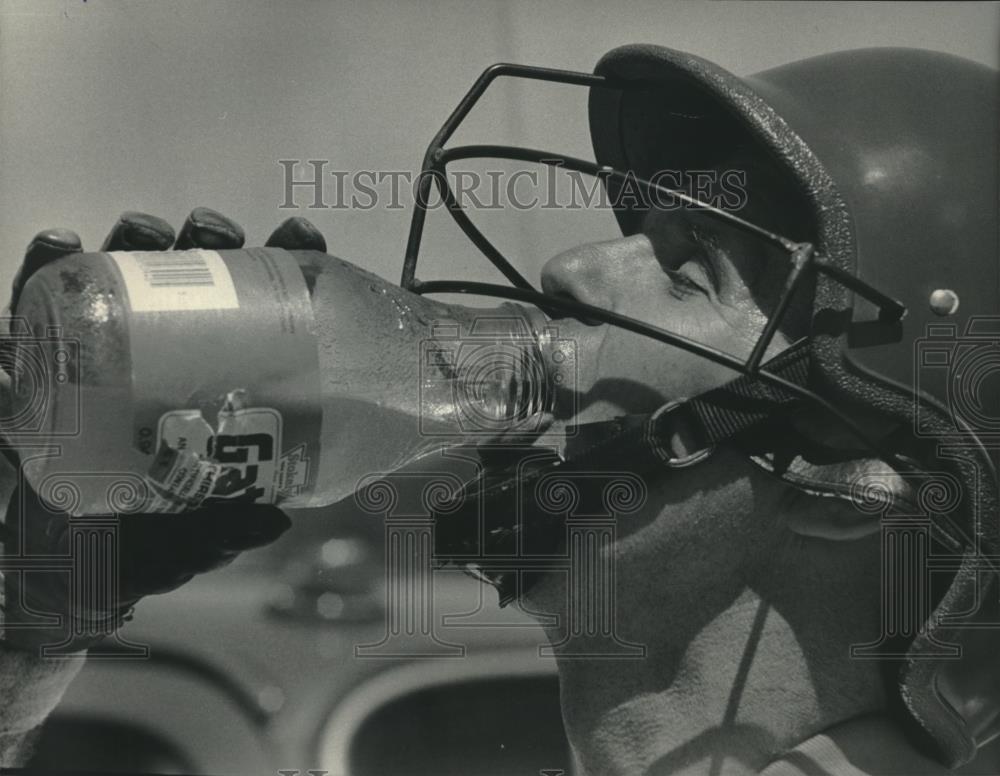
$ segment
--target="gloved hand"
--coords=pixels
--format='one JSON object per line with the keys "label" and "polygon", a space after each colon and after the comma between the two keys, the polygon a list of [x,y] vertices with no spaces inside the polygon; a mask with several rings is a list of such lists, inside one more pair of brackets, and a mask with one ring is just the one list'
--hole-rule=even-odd
{"label": "gloved hand", "polygon": [[[127,515],[121,518],[116,529],[119,574],[116,595],[100,610],[70,605],[70,574],[67,570],[7,571],[4,577],[4,626],[1,638],[10,646],[34,651],[45,645],[60,645],[60,652],[91,647],[131,615],[132,608],[143,596],[174,590],[197,574],[224,566],[242,551],[274,542],[290,525],[288,518],[274,505],[249,505],[243,504],[209,506],[184,514]],[[242,247],[245,234],[238,224],[210,209],[198,208],[191,212],[175,242],[173,228],[161,218],[135,212],[123,213],[101,247],[102,251],[142,250],[233,249]],[[4,555],[67,557],[70,553],[70,516],[52,512],[21,477],[11,498],[3,527]],[[15,310],[20,293],[31,274],[49,261],[82,250],[81,240],[72,230],[54,229],[39,233],[31,242],[13,284],[11,310]],[[325,241],[317,229],[303,218],[290,218],[273,232],[265,245],[289,249],[326,251]],[[42,628],[23,628],[12,625],[35,619],[42,613],[59,615],[60,625]]]}

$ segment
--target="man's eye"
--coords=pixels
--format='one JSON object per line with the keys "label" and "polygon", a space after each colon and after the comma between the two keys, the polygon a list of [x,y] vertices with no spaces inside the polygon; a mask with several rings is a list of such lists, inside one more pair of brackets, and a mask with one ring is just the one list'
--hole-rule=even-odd
{"label": "man's eye", "polygon": [[695,293],[699,293],[707,296],[711,296],[711,290],[718,291],[717,277],[714,264],[705,251],[696,249],[678,269],[665,268],[664,271],[671,280],[671,293],[678,298],[683,298]]}
{"label": "man's eye", "polygon": [[699,283],[694,280],[682,269],[675,270],[665,269],[665,272],[671,281],[670,292],[675,298],[683,299],[697,293],[708,295],[708,291]]}

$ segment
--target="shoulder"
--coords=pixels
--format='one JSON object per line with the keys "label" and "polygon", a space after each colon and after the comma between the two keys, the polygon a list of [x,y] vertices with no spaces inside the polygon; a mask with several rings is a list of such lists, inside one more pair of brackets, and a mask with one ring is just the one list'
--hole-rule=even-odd
{"label": "shoulder", "polygon": [[773,762],[761,772],[759,776],[946,776],[953,772],[936,762],[923,756],[910,745],[896,725],[883,716],[866,716],[837,725],[806,740]]}

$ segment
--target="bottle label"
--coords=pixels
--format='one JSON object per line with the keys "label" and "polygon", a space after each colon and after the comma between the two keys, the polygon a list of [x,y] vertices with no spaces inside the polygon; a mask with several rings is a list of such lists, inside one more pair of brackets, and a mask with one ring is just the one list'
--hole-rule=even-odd
{"label": "bottle label", "polygon": [[308,496],[315,487],[322,416],[317,342],[309,293],[295,258],[283,250],[270,248],[220,252],[110,253],[121,273],[131,312],[129,331],[134,403],[133,446],[148,459],[146,480],[151,494],[145,512],[176,512],[219,501],[275,503]]}
{"label": "bottle label", "polygon": [[205,250],[191,250],[182,252],[114,252],[110,254],[122,275],[128,291],[132,312],[164,312],[188,310],[234,309],[239,307],[238,297],[228,267],[217,252]]}
{"label": "bottle label", "polygon": [[157,455],[147,476],[156,493],[150,511],[159,512],[175,511],[178,505],[188,509],[221,501],[239,501],[275,503],[303,495],[309,480],[310,460],[304,442],[282,453],[282,417],[276,409],[255,407],[238,409],[226,408],[220,413],[219,430],[214,430],[199,411],[179,410],[166,413],[161,417],[157,437]]}

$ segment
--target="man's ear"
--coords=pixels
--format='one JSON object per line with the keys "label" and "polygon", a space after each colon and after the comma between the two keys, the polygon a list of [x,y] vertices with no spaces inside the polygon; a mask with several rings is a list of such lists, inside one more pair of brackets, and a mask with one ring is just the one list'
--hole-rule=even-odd
{"label": "man's ear", "polygon": [[789,529],[799,535],[833,541],[854,541],[870,535],[878,531],[881,525],[881,516],[861,511],[851,502],[838,497],[810,495],[797,490],[791,499],[785,522]]}
{"label": "man's ear", "polygon": [[[768,472],[781,480],[786,489],[781,500],[784,524],[791,530],[801,535],[833,541],[854,541],[879,531],[884,512],[914,503],[912,488],[905,478],[882,460],[869,458],[830,464],[811,464],[800,457],[788,462],[782,473]],[[762,465],[767,462],[753,456],[754,461]]]}
{"label": "man's ear", "polygon": [[[911,482],[879,458],[865,458],[829,464],[812,464],[799,457],[787,463],[780,475],[771,468],[770,473],[782,480],[787,489],[783,502],[785,524],[800,535],[837,541],[852,541],[879,531],[884,513],[904,508],[911,514],[916,498]],[[768,462],[753,456],[755,462],[767,468]]]}
{"label": "man's ear", "polygon": [[[786,506],[785,521],[789,528],[800,535],[836,541],[855,541],[880,530],[882,513],[896,506],[915,502],[912,487],[902,475],[887,463],[858,448],[858,440],[838,422],[824,413],[804,412],[791,417],[790,445],[784,452],[785,458],[779,470],[775,463],[776,455],[751,455],[751,460],[782,481],[788,490],[783,502]],[[858,416],[866,430],[875,438],[885,438],[895,431],[898,424],[877,414],[860,410]]]}
{"label": "man's ear", "polygon": [[775,508],[776,521],[799,535],[836,541],[855,541],[880,530],[882,514],[896,507],[914,503],[912,489],[899,473],[879,459],[862,459],[822,464],[811,463],[800,456],[781,461],[780,467],[776,466],[774,456],[750,454],[749,460],[758,466],[773,481],[777,481],[781,490]]}

